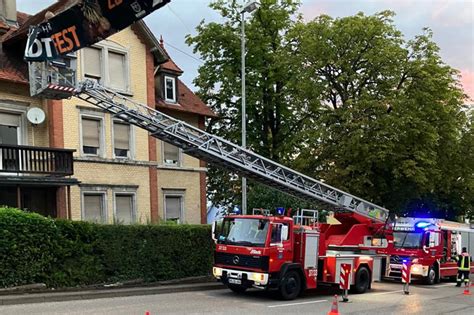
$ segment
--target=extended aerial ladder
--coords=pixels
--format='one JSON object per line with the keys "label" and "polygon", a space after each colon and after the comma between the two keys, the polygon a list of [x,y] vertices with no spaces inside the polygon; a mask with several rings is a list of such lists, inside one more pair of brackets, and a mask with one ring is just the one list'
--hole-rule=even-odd
{"label": "extended aerial ladder", "polygon": [[80,82],[78,91],[75,96],[131,124],[147,130],[152,136],[181,148],[187,154],[222,167],[292,195],[308,200],[327,203],[335,207],[356,213],[376,221],[383,222],[387,219],[389,211],[382,207],[338,189],[279,164],[222,138],[213,135],[143,104],[137,102],[99,84],[91,80]]}
{"label": "extended aerial ladder", "polygon": [[[213,135],[124,96],[93,81],[80,82],[76,87],[76,62],[74,52],[90,45],[113,34],[167,4],[171,0],[125,0],[115,1],[97,0],[93,1],[69,0],[69,5],[65,11],[60,12],[36,27],[31,28],[25,50],[25,58],[29,63],[30,85],[31,95],[53,99],[67,98],[73,95],[131,124],[149,131],[152,136],[181,148],[187,154],[225,168],[287,193],[310,201],[327,203],[337,208],[356,213],[377,222],[385,222],[389,213],[387,209],[355,196],[297,172],[219,137]],[[96,20],[89,17],[92,11],[94,16],[107,21],[111,27],[100,34],[96,34]],[[68,40],[61,40],[62,36],[73,36]]]}

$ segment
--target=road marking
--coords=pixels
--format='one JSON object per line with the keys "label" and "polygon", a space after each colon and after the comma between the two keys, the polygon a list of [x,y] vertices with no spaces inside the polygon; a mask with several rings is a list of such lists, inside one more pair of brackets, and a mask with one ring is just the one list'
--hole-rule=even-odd
{"label": "road marking", "polygon": [[298,305],[310,304],[326,302],[329,300],[317,300],[315,301],[302,302],[292,303],[284,304],[272,305],[266,306],[270,308],[280,307],[284,307]]}
{"label": "road marking", "polygon": [[375,295],[383,295],[387,294],[398,293],[403,292],[403,290],[398,290],[396,291],[383,292],[375,293],[370,293],[365,295],[369,295],[372,296]]}
{"label": "road marking", "polygon": [[430,287],[434,288],[438,288],[442,287],[453,286],[454,288],[454,285],[450,283],[446,284],[439,285],[433,286]]}

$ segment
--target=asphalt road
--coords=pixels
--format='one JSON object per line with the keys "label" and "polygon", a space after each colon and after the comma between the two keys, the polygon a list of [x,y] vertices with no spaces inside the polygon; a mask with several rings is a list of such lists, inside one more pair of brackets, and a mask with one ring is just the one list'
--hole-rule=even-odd
{"label": "asphalt road", "polygon": [[[223,290],[177,293],[143,296],[47,303],[4,306],[0,306],[0,314],[90,314],[139,315],[149,311],[151,315],[160,314],[237,314],[241,315],[254,314],[327,314],[331,307],[334,292],[320,289],[308,292],[298,299],[291,301],[280,301],[274,295],[264,292],[252,290],[242,295],[237,295],[228,290]],[[339,303],[339,314],[399,314],[474,314],[474,290],[471,296],[463,295],[463,289],[454,287],[454,283],[443,283],[433,286],[413,285],[410,289],[411,295],[403,295],[401,283],[375,283],[370,293],[359,295],[350,295],[350,303]]]}

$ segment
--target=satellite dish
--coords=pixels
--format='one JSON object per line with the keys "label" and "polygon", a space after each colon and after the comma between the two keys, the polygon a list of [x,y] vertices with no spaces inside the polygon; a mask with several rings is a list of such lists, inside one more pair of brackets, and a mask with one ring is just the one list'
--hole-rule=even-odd
{"label": "satellite dish", "polygon": [[27,112],[27,118],[30,123],[37,125],[43,123],[45,119],[45,113],[42,109],[35,107],[31,107]]}

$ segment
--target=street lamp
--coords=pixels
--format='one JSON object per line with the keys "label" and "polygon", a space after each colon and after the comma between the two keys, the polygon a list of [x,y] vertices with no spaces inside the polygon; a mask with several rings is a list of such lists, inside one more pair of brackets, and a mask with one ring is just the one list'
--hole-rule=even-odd
{"label": "street lamp", "polygon": [[[246,4],[241,12],[241,67],[242,101],[242,114],[241,118],[242,122],[242,147],[246,149],[246,99],[245,66],[245,23],[244,19],[245,17],[245,13],[251,13],[257,9],[257,2],[253,1]],[[247,182],[245,177],[242,177],[242,214],[247,214]]]}

